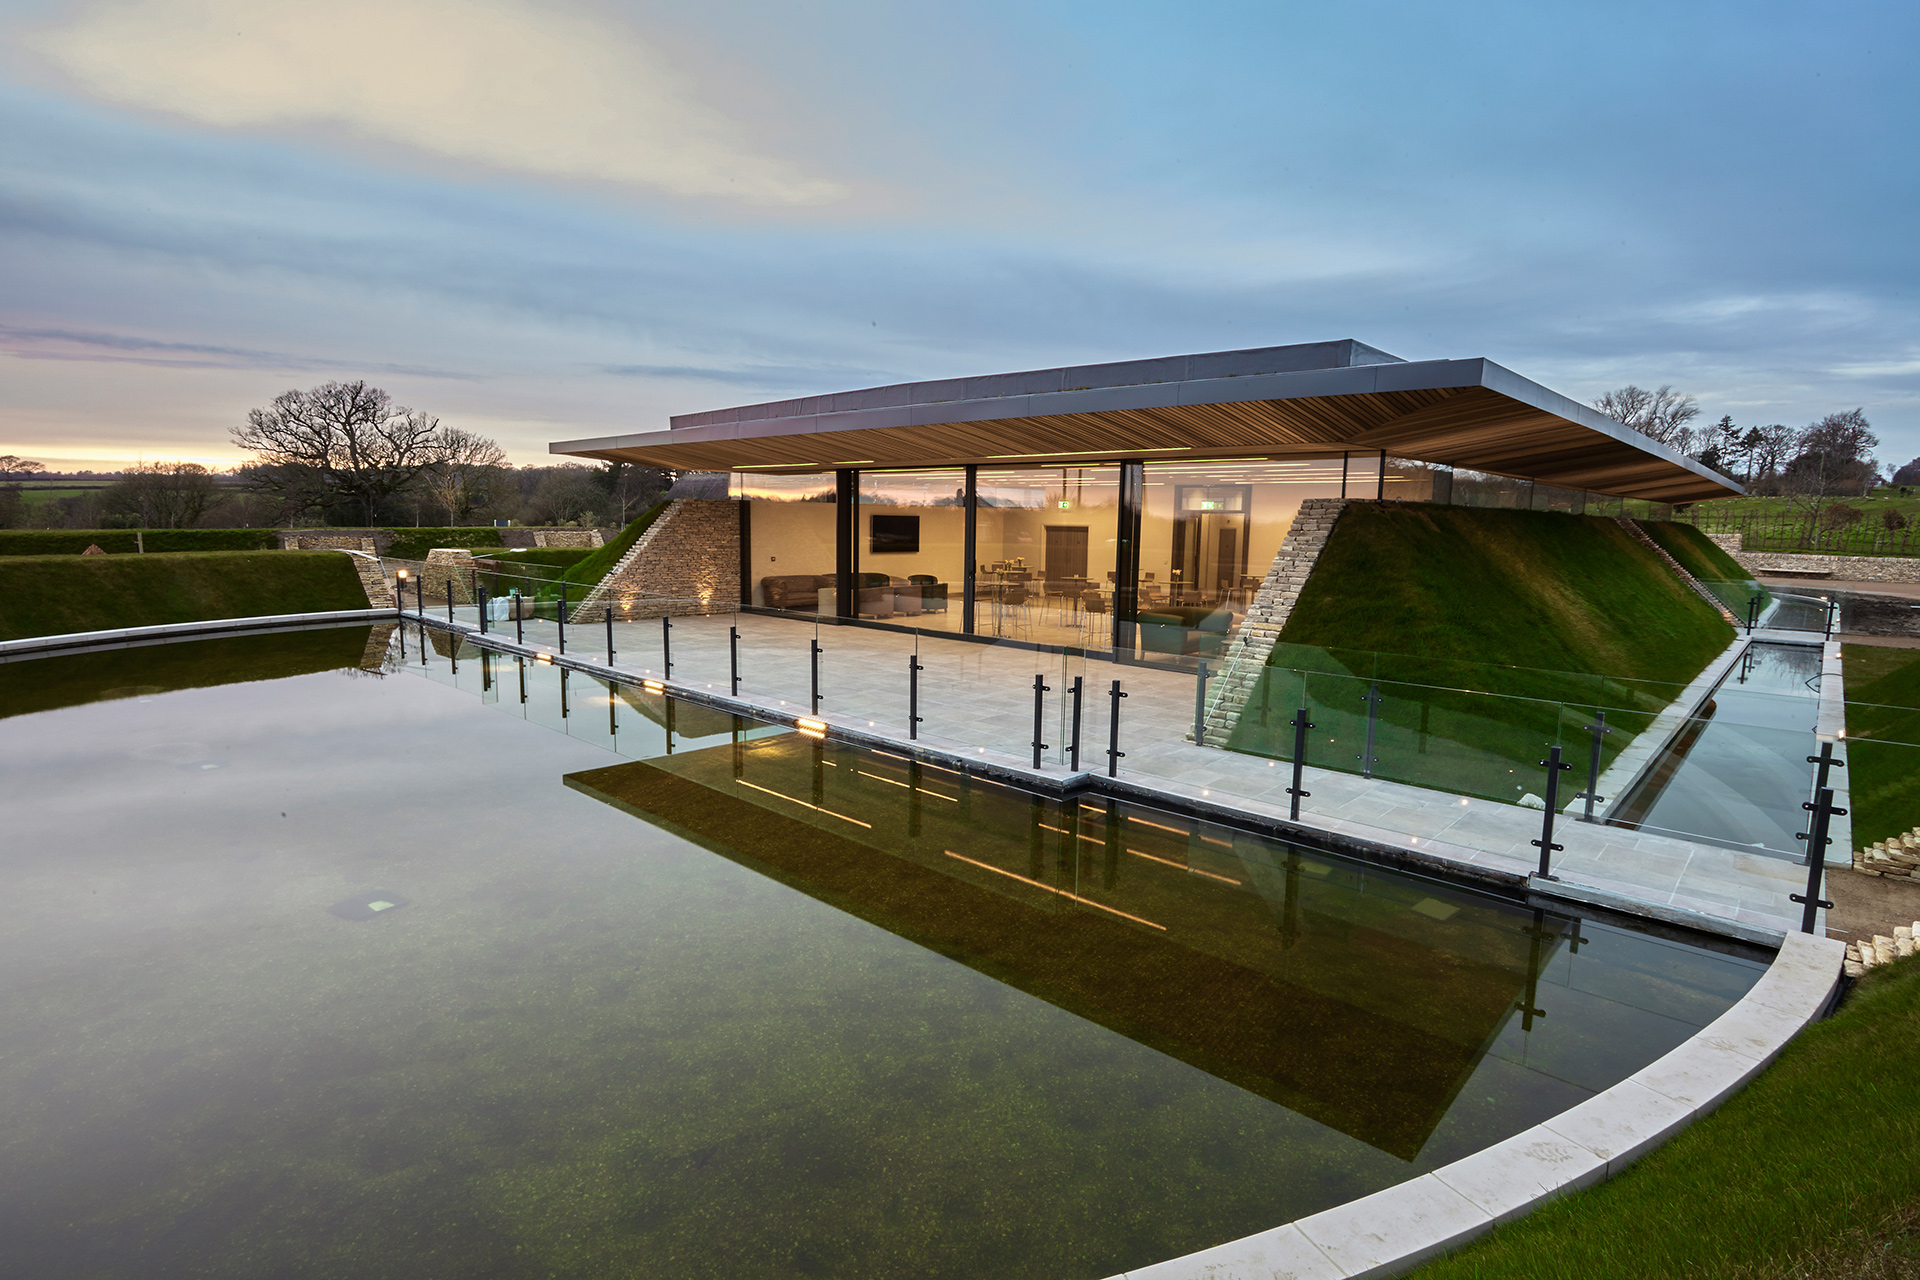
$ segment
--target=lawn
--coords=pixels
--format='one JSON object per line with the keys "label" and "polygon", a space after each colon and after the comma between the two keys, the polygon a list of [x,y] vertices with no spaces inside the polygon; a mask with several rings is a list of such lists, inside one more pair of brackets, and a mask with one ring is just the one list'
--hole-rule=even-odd
{"label": "lawn", "polygon": [[1869,971],[1835,1017],[1803,1031],[1764,1074],[1710,1115],[1615,1179],[1552,1204],[1413,1274],[1420,1280],[1590,1280],[1600,1277],[1760,1280],[1883,1280],[1920,1275],[1920,1165],[1905,1157],[1920,1139],[1920,1057],[1911,1050],[1920,1032],[1920,962],[1909,959]]}
{"label": "lawn", "polygon": [[1308,757],[1316,765],[1358,772],[1368,751],[1368,698],[1379,696],[1371,737],[1373,775],[1508,802],[1542,792],[1540,761],[1554,743],[1585,765],[1594,710],[1605,710],[1614,732],[1604,739],[1603,764],[1734,639],[1733,628],[1677,578],[1663,561],[1611,519],[1539,512],[1408,505],[1347,507],[1292,613],[1230,744],[1236,750],[1291,759],[1291,710],[1306,704],[1315,724]]}
{"label": "lawn", "polygon": [[1920,651],[1844,644],[1842,650],[1847,709],[1848,784],[1855,847],[1862,848],[1920,825]]}
{"label": "lawn", "polygon": [[178,622],[365,608],[368,601],[349,556],[327,551],[271,552],[193,552],[91,556],[17,556],[0,558],[0,596],[7,604],[0,616],[0,640]]}

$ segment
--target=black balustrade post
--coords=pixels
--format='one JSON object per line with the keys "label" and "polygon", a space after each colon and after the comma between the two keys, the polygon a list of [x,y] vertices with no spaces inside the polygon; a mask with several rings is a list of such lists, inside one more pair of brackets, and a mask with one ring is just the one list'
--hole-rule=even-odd
{"label": "black balustrade post", "polygon": [[404,620],[404,593],[405,581],[404,570],[396,575],[395,583],[396,615],[397,620]]}
{"label": "black balustrade post", "polygon": [[1069,747],[1071,768],[1075,773],[1081,770],[1081,735],[1084,677],[1075,675],[1070,690],[1072,701],[1071,728]]}
{"label": "black balustrade post", "polygon": [[922,720],[918,713],[918,675],[924,668],[918,661],[917,653],[909,656],[909,739],[917,739],[917,729]]}
{"label": "black balustrade post", "polygon": [[416,593],[416,616],[423,620],[424,616],[424,577],[415,577]]}
{"label": "black balustrade post", "polygon": [[1362,763],[1362,777],[1371,779],[1376,761],[1375,749],[1378,707],[1381,700],[1377,683],[1370,683],[1366,694],[1363,700],[1367,707],[1367,718],[1363,752],[1359,758]]}
{"label": "black balustrade post", "polygon": [[1308,719],[1308,708],[1300,707],[1290,723],[1295,729],[1292,766],[1293,770],[1292,784],[1287,790],[1290,800],[1290,820],[1299,821],[1300,801],[1312,794],[1303,788],[1303,774],[1308,746],[1308,731],[1317,726]]}
{"label": "black balustrade post", "polygon": [[670,618],[664,615],[661,618],[664,675],[666,679],[672,679],[673,663],[671,653],[671,640],[670,636],[672,625]]}
{"label": "black balustrade post", "polygon": [[[1833,743],[1829,741],[1822,741],[1820,755],[1806,757],[1807,762],[1816,765],[1816,774],[1813,787],[1816,796],[1829,785],[1829,773],[1832,768],[1845,767],[1845,762],[1833,758]],[[1808,840],[1808,833],[1797,833],[1796,839]],[[1807,856],[1810,861],[1813,857],[1813,850],[1810,848]],[[1803,805],[1805,809],[1811,806]]]}
{"label": "black balustrade post", "polygon": [[487,603],[487,596],[485,588],[476,584],[476,596],[478,605],[479,625],[479,630],[482,635],[488,634]]}
{"label": "black balustrade post", "polygon": [[523,626],[524,610],[523,605],[524,597],[516,590],[510,598],[514,615],[516,640],[516,644],[524,644],[524,630]]}
{"label": "black balustrade post", "polygon": [[1121,681],[1115,680],[1111,683],[1110,694],[1110,740],[1107,754],[1109,763],[1108,770],[1108,777],[1117,777],[1118,760],[1127,754],[1118,750],[1120,718],[1120,701],[1129,695],[1121,689]]}
{"label": "black balustrade post", "polygon": [[566,585],[563,580],[559,586],[559,593],[556,613],[558,641],[558,650],[560,654],[565,655],[565,628],[567,617]]}
{"label": "black balustrade post", "polygon": [[615,645],[613,625],[613,605],[610,598],[606,607],[605,620],[607,664],[610,668],[614,665],[615,655]]}
{"label": "black balustrade post", "polygon": [[1602,738],[1612,731],[1605,725],[1605,712],[1598,710],[1595,714],[1595,723],[1584,727],[1592,736],[1590,760],[1589,781],[1585,791],[1576,794],[1576,798],[1584,800],[1584,814],[1582,820],[1588,823],[1595,823],[1594,808],[1596,803],[1604,802],[1605,797],[1596,793],[1602,752]]}
{"label": "black balustrade post", "polygon": [[1834,903],[1819,897],[1825,861],[1825,847],[1831,843],[1828,834],[1830,817],[1847,815],[1848,810],[1833,807],[1833,791],[1823,787],[1817,791],[1814,802],[1803,804],[1802,809],[1814,813],[1809,832],[1802,835],[1809,843],[1808,876],[1805,895],[1791,894],[1790,900],[1803,905],[1801,932],[1811,934],[1816,931],[1816,916],[1819,909],[1833,909]]}
{"label": "black balustrade post", "polygon": [[1193,741],[1198,745],[1203,745],[1205,705],[1205,697],[1209,674],[1208,664],[1205,658],[1198,659],[1195,699]]}
{"label": "black balustrade post", "polygon": [[821,699],[820,686],[820,671],[819,660],[823,651],[816,637],[810,639],[811,657],[811,710],[813,715],[817,716]]}
{"label": "black balustrade post", "polygon": [[1034,728],[1032,745],[1033,749],[1033,768],[1040,769],[1042,762],[1042,754],[1050,745],[1043,742],[1042,737],[1044,706],[1044,694],[1052,688],[1044,683],[1044,673],[1037,673],[1034,682]]}
{"label": "black balustrade post", "polygon": [[447,617],[450,624],[454,621],[454,586],[451,573],[449,573],[446,583],[447,611]]}
{"label": "black balustrade post", "polygon": [[738,697],[740,687],[739,634],[737,626],[730,626],[729,642],[730,652],[730,696]]}
{"label": "black balustrade post", "polygon": [[1755,628],[1759,601],[1757,593],[1749,597],[1746,624],[1747,633],[1751,635]]}
{"label": "black balustrade post", "polygon": [[1564,846],[1552,842],[1557,808],[1558,776],[1561,771],[1570,770],[1572,766],[1561,761],[1561,748],[1555,744],[1550,750],[1548,759],[1539,762],[1547,771],[1545,806],[1541,839],[1530,842],[1541,849],[1538,878],[1545,880],[1558,880],[1550,872],[1550,861],[1552,852],[1563,850]]}

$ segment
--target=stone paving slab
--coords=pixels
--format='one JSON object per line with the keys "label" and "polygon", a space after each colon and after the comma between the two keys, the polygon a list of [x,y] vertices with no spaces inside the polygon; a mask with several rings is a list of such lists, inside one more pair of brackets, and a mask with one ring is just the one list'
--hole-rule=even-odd
{"label": "stone paving slab", "polygon": [[[761,705],[810,714],[811,644],[820,644],[821,719],[897,739],[907,739],[908,660],[919,661],[920,742],[1011,767],[1032,766],[1034,676],[1043,675],[1041,774],[1064,782],[1076,772],[1105,773],[1111,681],[1123,686],[1119,779],[1204,806],[1229,801],[1241,811],[1280,823],[1287,820],[1291,766],[1191,742],[1196,686],[1194,674],[1113,662],[1104,658],[957,639],[948,634],[843,626],[811,618],[729,613],[672,620],[673,683],[727,694],[729,628],[738,628],[742,697]],[[1564,813],[1556,823],[1553,871],[1569,889],[1584,887],[1707,922],[1737,936],[1774,936],[1798,928],[1800,908],[1788,898],[1804,888],[1805,871],[1798,863],[1655,834],[1581,822]],[[1309,766],[1299,821],[1310,828],[1421,853],[1511,877],[1537,871],[1542,811]],[[657,679],[664,674],[659,622],[615,623],[616,668]],[[1069,767],[1070,687],[1075,675],[1083,682],[1080,771]],[[569,626],[569,650],[591,658],[605,653],[604,625]],[[557,639],[552,622],[525,623],[526,642],[551,647]]]}

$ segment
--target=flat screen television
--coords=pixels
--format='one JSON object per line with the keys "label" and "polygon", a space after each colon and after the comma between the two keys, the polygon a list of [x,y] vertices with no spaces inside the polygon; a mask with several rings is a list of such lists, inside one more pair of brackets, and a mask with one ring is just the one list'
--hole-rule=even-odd
{"label": "flat screen television", "polygon": [[876,514],[870,517],[870,554],[905,554],[919,552],[920,516],[882,515]]}

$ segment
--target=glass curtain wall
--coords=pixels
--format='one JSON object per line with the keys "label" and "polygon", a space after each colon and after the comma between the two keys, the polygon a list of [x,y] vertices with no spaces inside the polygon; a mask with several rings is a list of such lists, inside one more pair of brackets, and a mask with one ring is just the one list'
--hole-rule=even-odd
{"label": "glass curtain wall", "polygon": [[1144,479],[1134,637],[1135,653],[1149,660],[1187,661],[1217,656],[1244,615],[1305,499],[1376,494],[1380,475],[1378,454],[1349,457],[1337,453],[1320,457],[1145,464]]}
{"label": "glass curtain wall", "polygon": [[1112,602],[1117,566],[1117,527],[1120,467],[1104,466],[1005,469],[981,468],[977,474],[976,633],[1045,644],[1105,648],[1111,639]]}
{"label": "glass curtain wall", "polygon": [[829,616],[834,615],[837,565],[836,478],[832,472],[797,475],[732,474],[729,496],[749,504],[746,563],[748,582],[747,603],[757,607]]}
{"label": "glass curtain wall", "polygon": [[962,630],[965,575],[965,471],[961,467],[917,471],[859,472],[859,525],[856,536],[858,575],[858,617],[917,627],[954,631]]}

